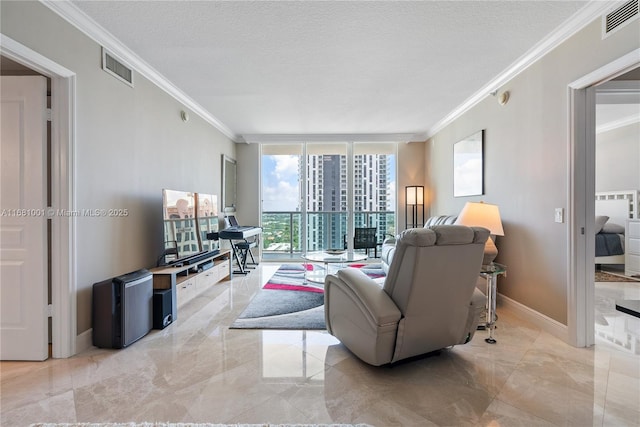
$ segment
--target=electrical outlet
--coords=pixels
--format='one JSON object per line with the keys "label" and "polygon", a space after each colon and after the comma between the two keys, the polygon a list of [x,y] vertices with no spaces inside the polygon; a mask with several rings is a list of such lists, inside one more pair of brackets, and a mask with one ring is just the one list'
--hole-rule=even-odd
{"label": "electrical outlet", "polygon": [[562,208],[556,208],[555,211],[555,222],[558,223],[563,223],[564,221],[564,209]]}

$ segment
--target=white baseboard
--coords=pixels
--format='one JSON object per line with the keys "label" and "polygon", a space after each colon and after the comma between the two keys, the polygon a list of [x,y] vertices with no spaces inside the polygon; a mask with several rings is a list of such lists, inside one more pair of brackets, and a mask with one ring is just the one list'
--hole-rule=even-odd
{"label": "white baseboard", "polygon": [[498,294],[497,302],[500,304],[501,308],[505,309],[526,320],[548,333],[552,335],[566,343],[569,343],[568,327],[567,326],[520,303],[501,294]]}
{"label": "white baseboard", "polygon": [[76,350],[75,355],[89,349],[93,346],[92,341],[92,330],[91,328],[86,331],[76,336]]}

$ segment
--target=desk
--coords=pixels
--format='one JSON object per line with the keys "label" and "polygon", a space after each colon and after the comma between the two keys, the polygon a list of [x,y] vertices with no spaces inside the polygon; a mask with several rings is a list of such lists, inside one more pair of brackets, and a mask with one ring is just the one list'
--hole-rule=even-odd
{"label": "desk", "polygon": [[496,315],[497,278],[501,275],[506,276],[507,270],[506,266],[496,263],[490,263],[492,264],[482,266],[480,276],[486,278],[486,289],[487,305],[486,322],[484,326],[488,331],[488,337],[484,340],[488,343],[493,344],[497,342],[493,337],[492,332],[495,327]]}
{"label": "desk", "polygon": [[[318,283],[323,283],[326,276],[329,272],[329,264],[335,263],[342,264],[366,260],[368,255],[364,254],[360,254],[352,252],[345,252],[341,254],[334,254],[322,251],[318,252],[311,252],[303,255],[302,258],[307,261],[318,262],[322,262],[325,268],[325,272],[313,272],[305,274],[305,280],[307,280]],[[306,266],[309,263],[305,263]]]}

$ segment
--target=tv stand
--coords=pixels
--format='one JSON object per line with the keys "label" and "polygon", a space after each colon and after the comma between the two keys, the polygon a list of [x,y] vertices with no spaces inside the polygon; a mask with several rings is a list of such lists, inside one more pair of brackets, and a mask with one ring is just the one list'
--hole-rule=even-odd
{"label": "tv stand", "polygon": [[177,318],[178,308],[218,282],[231,279],[232,275],[231,264],[231,250],[220,250],[202,254],[197,254],[193,257],[188,259],[188,263],[164,266],[150,269],[153,276],[153,289],[172,289],[172,310],[174,322]]}

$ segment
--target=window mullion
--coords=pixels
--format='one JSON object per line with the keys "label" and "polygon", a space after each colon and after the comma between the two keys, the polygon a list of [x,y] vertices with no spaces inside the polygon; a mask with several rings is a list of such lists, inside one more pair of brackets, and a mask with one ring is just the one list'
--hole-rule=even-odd
{"label": "window mullion", "polygon": [[302,144],[302,159],[303,167],[301,167],[300,182],[301,194],[300,196],[302,200],[300,204],[301,208],[301,237],[300,235],[301,243],[301,251],[303,254],[307,253],[307,214],[308,210],[307,205],[307,168],[308,168],[307,161],[307,144],[306,142]]}
{"label": "window mullion", "polygon": [[347,145],[347,214],[347,248],[349,251],[353,251],[353,239],[350,237],[354,235],[354,222],[355,218],[354,211],[354,157],[353,142],[348,142]]}

